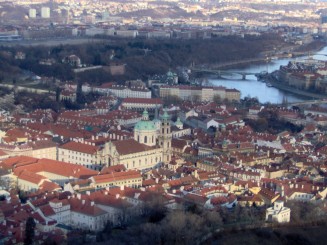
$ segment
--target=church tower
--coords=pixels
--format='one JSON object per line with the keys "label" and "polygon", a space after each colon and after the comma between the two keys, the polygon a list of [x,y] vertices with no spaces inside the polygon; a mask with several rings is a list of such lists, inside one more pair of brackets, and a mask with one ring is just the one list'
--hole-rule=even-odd
{"label": "church tower", "polygon": [[161,125],[159,137],[159,146],[162,147],[163,151],[163,156],[162,161],[165,163],[169,163],[171,160],[171,149],[172,135],[171,130],[170,119],[168,114],[166,110],[165,110],[163,115],[161,119]]}

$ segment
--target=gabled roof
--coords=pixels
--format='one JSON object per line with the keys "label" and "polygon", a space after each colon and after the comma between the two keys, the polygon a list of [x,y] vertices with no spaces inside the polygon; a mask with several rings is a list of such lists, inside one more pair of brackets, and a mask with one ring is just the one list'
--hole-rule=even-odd
{"label": "gabled roof", "polygon": [[131,179],[142,178],[142,177],[139,171],[133,170],[127,170],[129,171],[121,172],[114,172],[107,174],[100,175],[94,176],[92,178],[95,183],[102,183],[113,182],[121,180]]}
{"label": "gabled roof", "polygon": [[117,152],[121,155],[125,155],[130,154],[141,152],[154,149],[154,147],[151,147],[144,144],[142,144],[138,142],[133,139],[126,139],[128,140],[116,141],[112,142],[116,147]]}
{"label": "gabled roof", "polygon": [[[41,159],[31,158],[34,159],[31,164],[18,166],[15,168],[20,171],[25,170],[35,173],[47,172],[67,177],[82,178],[88,178],[90,177],[98,174],[98,172],[87,168],[83,166],[70,163],[63,162],[54,160],[46,159],[45,158]],[[20,157],[14,157],[11,161],[17,164],[15,165],[20,165]],[[18,158],[16,160],[16,162],[14,158]]]}
{"label": "gabled roof", "polygon": [[80,152],[88,154],[94,154],[100,149],[98,148],[100,147],[78,142],[71,141],[65,144],[60,146],[59,148],[73,151],[78,152]]}

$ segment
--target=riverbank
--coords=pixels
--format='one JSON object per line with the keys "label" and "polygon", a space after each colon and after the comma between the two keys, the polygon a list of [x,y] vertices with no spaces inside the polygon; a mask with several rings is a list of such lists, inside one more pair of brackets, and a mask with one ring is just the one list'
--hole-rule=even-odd
{"label": "riverbank", "polygon": [[298,95],[306,97],[313,99],[323,99],[327,98],[327,96],[326,94],[322,94],[314,93],[297,89],[295,88],[284,84],[279,81],[271,75],[269,75],[265,80],[273,86],[281,90]]}
{"label": "riverbank", "polygon": [[[327,44],[327,42],[323,41],[313,41],[301,46],[293,44],[288,45],[280,50],[279,49],[279,53],[274,54],[272,58],[276,58],[280,59],[292,57],[292,58],[297,57],[301,57],[309,54],[316,53],[322,50]],[[249,66],[254,65],[258,65],[264,63],[271,62],[272,55],[271,52],[264,51],[257,56],[259,57],[249,59],[233,61],[218,63],[217,64],[203,65],[209,69],[243,69]]]}

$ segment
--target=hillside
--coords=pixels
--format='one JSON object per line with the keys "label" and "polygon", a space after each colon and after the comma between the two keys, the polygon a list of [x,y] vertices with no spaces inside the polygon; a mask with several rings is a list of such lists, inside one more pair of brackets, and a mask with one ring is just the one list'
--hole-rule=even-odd
{"label": "hillside", "polygon": [[326,245],[326,240],[325,235],[327,228],[326,224],[325,226],[313,227],[304,227],[300,228],[290,227],[284,227],[273,229],[269,228],[265,228],[257,230],[234,231],[227,233],[218,234],[214,239],[205,242],[204,244],[223,245],[232,245],[236,244],[251,245],[272,245],[276,244],[289,245]]}

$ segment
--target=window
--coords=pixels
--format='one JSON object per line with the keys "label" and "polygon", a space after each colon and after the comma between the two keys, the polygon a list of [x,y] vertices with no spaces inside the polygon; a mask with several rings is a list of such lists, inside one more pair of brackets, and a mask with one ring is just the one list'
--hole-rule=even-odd
{"label": "window", "polygon": [[144,143],[147,143],[147,136],[145,136],[144,139]]}

